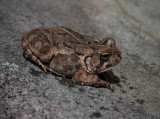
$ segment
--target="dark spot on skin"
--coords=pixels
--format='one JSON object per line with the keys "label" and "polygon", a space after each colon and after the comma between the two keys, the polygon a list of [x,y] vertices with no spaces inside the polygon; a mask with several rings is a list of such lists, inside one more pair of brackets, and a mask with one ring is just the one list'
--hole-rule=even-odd
{"label": "dark spot on skin", "polygon": [[23,47],[25,53],[29,48],[29,46],[27,44],[25,47]]}
{"label": "dark spot on skin", "polygon": [[74,39],[75,40],[69,40],[70,43],[76,44],[80,44],[81,42],[78,41]]}
{"label": "dark spot on skin", "polygon": [[74,54],[71,54],[71,60],[74,62],[78,62],[79,58],[79,57]]}
{"label": "dark spot on skin", "polygon": [[59,32],[56,34],[64,36],[68,35],[68,33],[64,32]]}
{"label": "dark spot on skin", "polygon": [[52,45],[57,47],[59,44],[60,43],[58,43],[53,40],[52,41]]}
{"label": "dark spot on skin", "polygon": [[32,60],[32,56],[33,55],[29,54],[26,56],[31,60]]}
{"label": "dark spot on skin", "polygon": [[88,41],[87,44],[92,44],[91,41]]}
{"label": "dark spot on skin", "polygon": [[47,41],[48,43],[48,39],[44,33],[40,33],[42,34],[38,34],[38,36],[37,36],[40,41],[41,39],[42,43],[43,43]]}
{"label": "dark spot on skin", "polygon": [[82,35],[78,36],[82,39],[84,39],[84,36]]}
{"label": "dark spot on skin", "polygon": [[32,74],[32,75],[37,77],[41,75],[40,74],[43,72],[37,71],[35,69],[31,68],[30,69],[29,73]]}
{"label": "dark spot on skin", "polygon": [[79,65],[78,63],[75,67],[76,69],[80,69],[81,67],[80,63]]}
{"label": "dark spot on skin", "polygon": [[138,99],[137,100],[136,99],[137,103],[142,104],[146,101]]}
{"label": "dark spot on skin", "polygon": [[63,42],[63,45],[68,48],[73,49],[70,45],[66,44],[66,42]]}
{"label": "dark spot on skin", "polygon": [[43,46],[40,50],[40,53],[43,54],[47,54],[50,50],[50,45],[45,45],[47,46]]}
{"label": "dark spot on skin", "polygon": [[89,116],[92,118],[95,117],[99,118],[103,116],[102,115],[100,112],[96,112],[92,113],[93,114]]}
{"label": "dark spot on skin", "polygon": [[95,41],[93,42],[97,44],[98,42],[99,41]]}

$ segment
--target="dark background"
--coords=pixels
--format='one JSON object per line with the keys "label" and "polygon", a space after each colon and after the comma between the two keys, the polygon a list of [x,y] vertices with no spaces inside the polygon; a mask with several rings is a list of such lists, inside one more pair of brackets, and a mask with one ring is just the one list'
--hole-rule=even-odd
{"label": "dark background", "polygon": [[[13,118],[20,119],[36,119],[45,118],[50,119],[54,118],[61,119],[87,119],[91,118],[112,119],[152,119],[156,119],[160,118],[160,34],[160,12],[159,8],[160,2],[159,0],[82,0],[0,0],[0,118],[3,119]],[[123,58],[119,65],[113,67],[111,72],[114,73],[115,77],[119,78],[120,82],[111,84],[115,87],[115,91],[113,92],[105,88],[96,88],[88,86],[82,86],[72,83],[70,79],[66,79],[52,75],[54,74],[45,73],[37,66],[24,58],[20,40],[23,33],[33,28],[43,26],[48,27],[67,26],[83,34],[99,37],[97,38],[101,39],[107,36],[111,36],[115,38],[119,49],[122,52]]]}

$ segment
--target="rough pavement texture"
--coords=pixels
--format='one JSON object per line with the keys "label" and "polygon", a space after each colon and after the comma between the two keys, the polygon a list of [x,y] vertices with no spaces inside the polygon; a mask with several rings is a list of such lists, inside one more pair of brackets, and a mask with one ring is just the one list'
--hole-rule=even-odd
{"label": "rough pavement texture", "polygon": [[[160,118],[160,37],[160,12],[159,8],[160,2],[159,0],[91,0],[39,0],[35,1],[31,0],[4,0],[0,0],[0,81],[0,118],[3,119],[13,118],[20,119],[38,119],[43,118],[50,119],[54,118],[61,119],[87,119],[91,118],[112,119],[152,119],[156,119]],[[115,87],[114,93],[105,88],[96,88],[88,86],[82,86],[72,83],[70,79],[66,79],[52,75],[54,74],[45,73],[37,66],[24,58],[20,39],[23,33],[33,28],[42,26],[48,27],[67,26],[81,33],[97,37],[101,39],[107,36],[112,36],[116,39],[118,47],[122,52],[123,58],[119,65],[118,65],[111,69],[115,76],[120,79],[120,82],[111,84]]]}

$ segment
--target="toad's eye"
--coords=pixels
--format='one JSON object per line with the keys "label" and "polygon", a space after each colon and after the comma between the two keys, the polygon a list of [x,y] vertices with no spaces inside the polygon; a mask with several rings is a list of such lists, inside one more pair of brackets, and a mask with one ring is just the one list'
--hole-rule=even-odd
{"label": "toad's eye", "polygon": [[112,55],[108,53],[104,53],[100,55],[101,59],[105,60],[109,60],[110,56]]}

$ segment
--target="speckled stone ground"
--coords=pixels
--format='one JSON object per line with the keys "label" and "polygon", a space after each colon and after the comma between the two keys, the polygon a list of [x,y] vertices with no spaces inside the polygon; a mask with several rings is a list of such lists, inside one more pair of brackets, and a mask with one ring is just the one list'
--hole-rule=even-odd
{"label": "speckled stone ground", "polygon": [[[110,119],[160,119],[160,36],[160,12],[159,8],[160,2],[159,0],[91,0],[39,0],[35,1],[31,0],[0,0],[0,81],[0,119],[6,119],[10,118],[17,119],[70,119],[87,119],[91,118]],[[113,68],[111,72],[121,81],[120,82],[111,84],[115,87],[114,93],[105,88],[96,88],[88,86],[82,86],[72,83],[70,79],[66,79],[49,74],[44,73],[41,69],[34,64],[24,58],[20,39],[23,33],[33,28],[43,26],[48,27],[67,26],[81,33],[97,37],[101,39],[107,36],[113,36],[116,40],[118,47],[122,52],[123,56],[121,63]]]}

